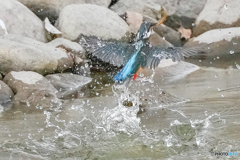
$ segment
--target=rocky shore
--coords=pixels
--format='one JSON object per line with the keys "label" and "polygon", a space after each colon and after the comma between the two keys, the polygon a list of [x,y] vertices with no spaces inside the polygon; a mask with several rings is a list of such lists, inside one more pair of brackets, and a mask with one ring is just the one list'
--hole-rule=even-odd
{"label": "rocky shore", "polygon": [[[155,28],[153,33],[150,38],[152,45],[184,47],[203,46],[207,45],[206,54],[187,59],[187,61],[200,66],[213,67],[229,67],[228,60],[233,58],[236,62],[239,60],[240,46],[240,8],[239,1],[223,0],[204,0],[200,1],[190,0],[175,1],[161,0],[120,0],[116,1],[106,0],[70,0],[66,1],[62,0],[0,0],[0,106],[4,109],[8,109],[17,104],[24,104],[42,109],[44,107],[49,107],[53,104],[59,103],[78,91],[92,81],[92,77],[86,77],[86,72],[90,72],[88,65],[89,60],[86,52],[78,42],[78,38],[81,34],[88,35],[93,35],[105,39],[113,39],[121,41],[131,41],[132,34],[135,34],[143,20],[147,20],[156,22],[161,18],[160,11],[162,5],[168,13],[168,17],[164,24]],[[83,70],[80,74],[76,74],[76,67]]]}

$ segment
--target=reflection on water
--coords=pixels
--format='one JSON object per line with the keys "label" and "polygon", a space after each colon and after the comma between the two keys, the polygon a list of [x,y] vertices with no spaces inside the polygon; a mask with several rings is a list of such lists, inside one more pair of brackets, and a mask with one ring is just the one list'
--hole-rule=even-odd
{"label": "reflection on water", "polygon": [[239,142],[240,136],[240,113],[239,104],[240,82],[238,81],[240,74],[238,69],[230,69],[201,68],[181,78],[177,78],[172,75],[162,74],[161,69],[157,69],[152,81],[146,81],[141,78],[127,88],[122,85],[117,85],[109,81],[110,76],[104,76],[96,74],[93,76],[94,80],[84,92],[84,94],[80,93],[73,98],[65,101],[62,105],[52,107],[46,110],[34,109],[29,110],[28,106],[15,106],[14,109],[1,113],[0,122],[1,129],[0,134],[0,154],[3,159],[73,159],[159,159],[167,158],[174,159],[185,159],[189,157],[197,159],[212,158],[210,153],[211,151],[240,152]]}

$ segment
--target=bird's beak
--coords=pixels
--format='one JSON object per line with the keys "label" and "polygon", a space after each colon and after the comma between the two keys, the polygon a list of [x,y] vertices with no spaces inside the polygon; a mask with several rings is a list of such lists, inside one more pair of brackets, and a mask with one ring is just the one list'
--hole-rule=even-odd
{"label": "bird's beak", "polygon": [[167,17],[168,16],[167,13],[161,5],[161,12],[160,10],[161,18],[157,24],[155,25],[159,25],[163,24]]}

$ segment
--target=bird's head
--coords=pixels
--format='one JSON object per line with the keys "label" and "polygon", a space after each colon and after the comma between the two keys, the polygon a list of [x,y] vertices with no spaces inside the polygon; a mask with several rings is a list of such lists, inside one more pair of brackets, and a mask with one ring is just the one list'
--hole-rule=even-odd
{"label": "bird's head", "polygon": [[154,26],[157,24],[155,23],[144,21],[141,25],[139,30],[138,31],[136,39],[138,40],[142,39],[146,39],[150,37],[152,30],[153,26]]}

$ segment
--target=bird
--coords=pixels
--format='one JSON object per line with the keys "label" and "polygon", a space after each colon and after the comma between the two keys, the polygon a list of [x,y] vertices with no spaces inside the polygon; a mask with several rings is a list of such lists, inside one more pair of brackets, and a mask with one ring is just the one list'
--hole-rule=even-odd
{"label": "bird", "polygon": [[152,46],[149,42],[149,38],[152,32],[153,27],[163,22],[155,23],[150,22],[146,21],[143,21],[136,35],[133,43],[125,43],[114,40],[102,40],[102,39],[92,35],[88,36],[84,35],[80,38],[80,42],[85,50],[103,61],[111,64],[114,66],[120,67],[123,66],[123,67],[113,78],[114,82],[123,83],[131,78],[134,80],[137,78],[137,74],[144,68],[155,69],[159,64],[161,60],[166,59],[172,59],[172,61],[179,61],[184,59],[184,57],[187,57],[201,53],[203,53],[203,48],[201,47],[188,48],[178,47],[170,47]]}

